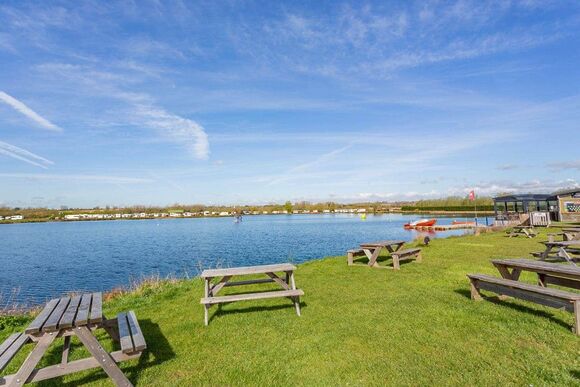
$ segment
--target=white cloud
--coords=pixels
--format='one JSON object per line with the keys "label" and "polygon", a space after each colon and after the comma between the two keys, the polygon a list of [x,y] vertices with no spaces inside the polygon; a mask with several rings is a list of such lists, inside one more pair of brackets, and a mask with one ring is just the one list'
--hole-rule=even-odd
{"label": "white cloud", "polygon": [[569,161],[557,162],[549,163],[547,164],[548,168],[549,168],[556,171],[568,170],[569,169],[580,171],[580,159],[578,160]]}
{"label": "white cloud", "polygon": [[163,109],[155,107],[150,105],[138,104],[136,108],[138,119],[143,120],[144,124],[150,127],[157,129],[162,136],[177,144],[184,146],[190,154],[199,159],[208,159],[210,151],[208,137],[203,127],[196,122],[192,120],[169,113]]}
{"label": "white cloud", "polygon": [[576,188],[580,187],[580,182],[574,179],[558,180],[543,180],[536,179],[528,181],[518,182],[500,180],[486,181],[480,182],[471,186],[453,187],[448,190],[448,195],[467,195],[473,188],[480,195],[496,195],[502,193],[544,193],[548,194],[561,189],[572,188]]}
{"label": "white cloud", "polygon": [[156,180],[145,178],[123,177],[118,176],[73,174],[41,174],[19,173],[0,173],[0,177],[7,178],[41,180],[66,181],[85,181],[106,183],[125,184],[132,184],[151,183]]}
{"label": "white cloud", "polygon": [[53,162],[47,159],[37,155],[22,148],[0,141],[0,154],[2,154],[38,167],[46,169],[50,165],[54,164]]}
{"label": "white cloud", "polygon": [[2,91],[0,91],[0,101],[2,101],[16,110],[28,118],[35,122],[40,126],[48,130],[60,132],[62,129],[45,118],[41,116],[26,105],[22,102]]}

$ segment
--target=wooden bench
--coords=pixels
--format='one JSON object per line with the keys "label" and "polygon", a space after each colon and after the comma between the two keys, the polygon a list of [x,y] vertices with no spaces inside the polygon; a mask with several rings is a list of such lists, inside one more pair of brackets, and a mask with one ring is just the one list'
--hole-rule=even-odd
{"label": "wooden bench", "polygon": [[411,249],[398,250],[392,253],[391,253],[393,260],[393,270],[400,270],[400,261],[402,260],[415,258],[417,262],[422,262],[421,248],[409,248]]}
{"label": "wooden bench", "polygon": [[[304,296],[304,292],[296,287],[294,276],[295,266],[290,264],[276,264],[268,265],[220,269],[203,270],[201,277],[206,285],[204,286],[205,296],[199,301],[204,307],[204,322],[207,327],[209,320],[209,309],[212,305],[242,301],[247,301],[260,299],[283,298],[290,298],[294,303],[297,315],[300,316],[300,296]],[[274,291],[246,293],[222,296],[217,296],[218,292],[225,287],[238,286],[265,283],[275,283],[281,286],[282,290]],[[232,277],[237,276],[258,275],[263,274],[269,278],[261,279],[254,279],[231,282]],[[212,283],[212,279],[222,277],[216,283]],[[280,277],[277,273],[285,273],[284,278]]]}
{"label": "wooden bench", "polygon": [[138,353],[144,351],[146,348],[146,343],[137,319],[133,310],[126,313],[119,313],[117,316],[117,321],[121,351],[126,354]]}
{"label": "wooden bench", "polygon": [[354,258],[360,256],[364,256],[366,255],[363,249],[352,249],[347,251],[347,262],[349,266],[355,265],[354,264]]}
{"label": "wooden bench", "polygon": [[21,333],[14,333],[5,340],[0,346],[0,372],[4,370],[4,369],[12,359],[19,351],[22,347],[30,341],[30,339],[27,334]]}
{"label": "wooden bench", "polygon": [[543,287],[522,282],[481,274],[468,274],[470,282],[472,300],[482,300],[481,290],[485,290],[496,293],[501,296],[508,296],[559,309],[564,309],[574,313],[574,330],[577,335],[580,335],[580,294],[556,289]]}

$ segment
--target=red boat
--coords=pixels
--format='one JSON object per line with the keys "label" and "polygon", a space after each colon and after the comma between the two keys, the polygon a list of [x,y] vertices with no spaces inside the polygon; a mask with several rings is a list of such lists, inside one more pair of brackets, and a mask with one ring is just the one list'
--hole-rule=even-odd
{"label": "red boat", "polygon": [[413,229],[419,227],[425,227],[434,226],[438,220],[434,219],[422,219],[417,221],[405,224],[404,227],[406,229]]}

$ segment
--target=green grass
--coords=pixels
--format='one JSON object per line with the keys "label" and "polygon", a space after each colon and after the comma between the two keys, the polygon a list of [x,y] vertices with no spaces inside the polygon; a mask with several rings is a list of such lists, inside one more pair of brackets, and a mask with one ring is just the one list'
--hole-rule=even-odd
{"label": "green grass", "polygon": [[[148,349],[141,359],[122,364],[123,371],[137,385],[385,385],[580,385],[580,339],[571,332],[572,314],[514,299],[499,301],[495,296],[479,303],[470,300],[467,273],[486,273],[498,275],[488,260],[495,257],[527,257],[530,252],[541,250],[547,230],[536,239],[508,238],[502,233],[434,240],[424,251],[423,263],[405,263],[399,272],[361,267],[347,267],[345,257],[326,258],[300,265],[296,275],[297,285],[304,290],[302,317],[297,317],[291,303],[285,299],[229,304],[211,310],[212,319],[208,327],[203,327],[203,310],[199,303],[202,293],[202,285],[199,279],[144,289],[137,293],[123,296],[105,304],[107,316],[130,309],[136,312],[148,343]],[[112,385],[102,370],[95,369],[51,381],[41,385]],[[78,341],[74,341],[72,359],[87,356]],[[0,330],[0,339],[4,339],[12,330],[21,329],[25,322]],[[60,347],[54,346],[49,361],[58,362]],[[14,372],[23,358],[23,353],[4,374]],[[101,334],[109,350],[113,344]],[[256,289],[268,289],[269,285],[255,285]],[[522,278],[533,283],[533,276],[527,275]],[[237,289],[226,288],[224,295]]]}

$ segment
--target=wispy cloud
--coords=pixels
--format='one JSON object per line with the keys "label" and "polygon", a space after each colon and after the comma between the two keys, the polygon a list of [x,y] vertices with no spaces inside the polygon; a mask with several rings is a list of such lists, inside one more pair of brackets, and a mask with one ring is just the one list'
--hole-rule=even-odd
{"label": "wispy cloud", "polygon": [[189,154],[195,158],[204,160],[209,158],[210,150],[208,136],[203,126],[193,120],[170,112],[158,105],[155,98],[150,94],[142,92],[128,91],[130,85],[126,84],[125,74],[112,70],[106,71],[87,64],[83,66],[59,63],[48,63],[36,67],[43,72],[56,73],[75,84],[87,89],[88,93],[122,102],[124,106],[119,106],[121,114],[115,117],[115,121],[124,122],[136,126],[154,129],[159,136],[186,149]]}
{"label": "wispy cloud", "polygon": [[136,112],[139,118],[143,119],[144,125],[154,128],[163,136],[173,142],[181,145],[193,156],[199,159],[208,159],[210,152],[208,137],[203,127],[195,121],[172,114],[160,108],[149,105],[136,104]]}
{"label": "wispy cloud", "polygon": [[0,141],[0,154],[10,157],[41,168],[46,169],[50,165],[54,164],[53,162],[47,159],[26,150],[10,144]]}
{"label": "wispy cloud", "polygon": [[573,170],[580,171],[580,159],[578,160],[568,161],[556,162],[548,163],[547,166],[549,168],[556,171],[569,170]]}
{"label": "wispy cloud", "polygon": [[273,185],[285,181],[293,180],[301,177],[305,173],[310,173],[312,169],[321,165],[336,157],[338,155],[344,152],[352,147],[352,145],[348,145],[324,154],[312,161],[298,165],[290,169],[284,173],[279,177],[277,177],[269,181],[267,185]]}
{"label": "wispy cloud", "polygon": [[25,179],[36,180],[70,181],[82,181],[121,184],[135,184],[152,183],[156,181],[154,179],[116,176],[103,175],[77,174],[42,174],[20,173],[0,173],[0,177],[5,178]]}
{"label": "wispy cloud", "polygon": [[31,120],[35,122],[40,126],[48,130],[60,132],[62,129],[45,118],[41,116],[26,105],[22,102],[2,91],[0,91],[0,100],[13,108]]}
{"label": "wispy cloud", "polygon": [[470,186],[453,187],[448,190],[448,194],[454,195],[458,194],[462,195],[466,195],[474,188],[479,195],[494,195],[502,193],[551,193],[560,189],[571,188],[576,188],[580,187],[580,182],[574,179],[556,180],[548,180],[535,179],[531,180],[517,182],[505,180],[498,180],[482,181]]}
{"label": "wispy cloud", "polygon": [[499,165],[495,168],[498,170],[504,171],[518,169],[516,168],[520,168],[520,166],[515,164],[501,164],[503,165]]}

